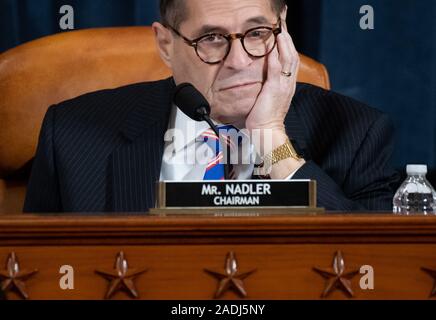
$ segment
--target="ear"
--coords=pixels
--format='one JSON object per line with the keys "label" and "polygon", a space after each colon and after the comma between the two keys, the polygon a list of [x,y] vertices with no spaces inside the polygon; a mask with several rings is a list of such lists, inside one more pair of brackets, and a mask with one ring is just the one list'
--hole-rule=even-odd
{"label": "ear", "polygon": [[155,22],[151,25],[155,35],[155,39],[158,51],[162,59],[167,66],[171,68],[172,63],[173,41],[173,37],[170,31],[166,28],[160,23]]}

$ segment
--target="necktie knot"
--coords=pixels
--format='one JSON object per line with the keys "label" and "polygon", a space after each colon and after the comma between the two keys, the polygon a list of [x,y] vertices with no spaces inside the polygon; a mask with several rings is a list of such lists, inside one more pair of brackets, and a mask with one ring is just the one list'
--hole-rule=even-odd
{"label": "necktie knot", "polygon": [[[218,132],[222,138],[222,141],[229,145],[233,150],[236,146],[236,144],[240,144],[241,142],[238,136],[239,130],[235,127],[231,125],[221,125],[216,128]],[[217,154],[221,151],[223,147],[220,139],[212,129],[207,129],[202,135],[204,142],[211,148],[215,151],[215,154]]]}
{"label": "necktie knot", "polygon": [[[214,156],[208,163],[204,177],[204,180],[224,180],[224,164],[222,161],[224,158],[223,146],[220,139],[212,129],[209,129],[202,133],[203,140],[214,152]],[[231,150],[236,148],[236,144],[240,143],[238,136],[238,129],[231,125],[222,125],[217,127],[217,130],[225,144],[229,145]],[[235,144],[235,140],[237,141]]]}

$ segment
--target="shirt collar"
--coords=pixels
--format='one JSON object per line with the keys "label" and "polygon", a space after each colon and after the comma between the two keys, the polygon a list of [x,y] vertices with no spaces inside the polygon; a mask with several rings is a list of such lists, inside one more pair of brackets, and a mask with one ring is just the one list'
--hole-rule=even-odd
{"label": "shirt collar", "polygon": [[[193,120],[189,117],[179,108],[174,104],[173,104],[170,117],[168,130],[174,129],[175,131],[173,135],[172,134],[174,151],[177,152],[184,148],[193,142],[204,132],[210,128],[209,124],[204,121],[197,121]],[[212,119],[213,123],[217,126],[224,125],[219,122]]]}
{"label": "shirt collar", "polygon": [[174,151],[177,152],[179,151],[194,141],[205,131],[209,129],[209,125],[203,121],[195,121],[190,118],[182,111],[175,105],[173,105],[170,118],[169,129],[174,129],[175,131],[173,135],[172,134]]}

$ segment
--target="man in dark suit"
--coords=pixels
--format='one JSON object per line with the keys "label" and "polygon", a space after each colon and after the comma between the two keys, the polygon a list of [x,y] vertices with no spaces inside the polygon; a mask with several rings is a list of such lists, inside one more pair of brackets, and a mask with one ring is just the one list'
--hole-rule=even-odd
{"label": "man in dark suit", "polygon": [[[300,60],[286,27],[286,9],[283,0],[222,0],[195,0],[189,1],[161,0],[163,24],[153,24],[160,54],[165,63],[173,70],[173,78],[156,82],[136,84],[117,89],[91,93],[49,108],[44,120],[24,207],[24,212],[118,212],[145,211],[154,206],[155,184],[159,179],[196,176],[205,177],[210,166],[177,167],[163,161],[168,141],[163,141],[167,130],[186,126],[191,120],[184,117],[171,100],[175,85],[184,82],[192,83],[207,99],[212,109],[211,117],[219,124],[231,124],[250,133],[273,137],[269,143],[253,142],[253,149],[261,159],[279,159],[273,163],[267,161],[269,176],[273,179],[315,179],[318,183],[318,205],[329,210],[391,210],[393,191],[399,176],[388,166],[393,146],[391,125],[386,115],[344,96],[309,85],[295,83]],[[246,167],[235,178],[243,178]],[[181,148],[190,151],[188,144]]]}

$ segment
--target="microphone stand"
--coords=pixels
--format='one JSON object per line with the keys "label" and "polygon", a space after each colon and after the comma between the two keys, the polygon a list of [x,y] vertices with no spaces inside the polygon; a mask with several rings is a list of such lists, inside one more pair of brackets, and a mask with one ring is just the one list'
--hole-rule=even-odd
{"label": "microphone stand", "polygon": [[197,111],[201,116],[203,120],[207,122],[216,135],[219,139],[221,143],[222,146],[226,146],[225,154],[226,156],[226,161],[224,165],[224,174],[225,180],[230,180],[230,148],[229,144],[225,140],[224,142],[221,136],[220,136],[216,126],[210,118],[206,108],[202,107],[197,109]]}

